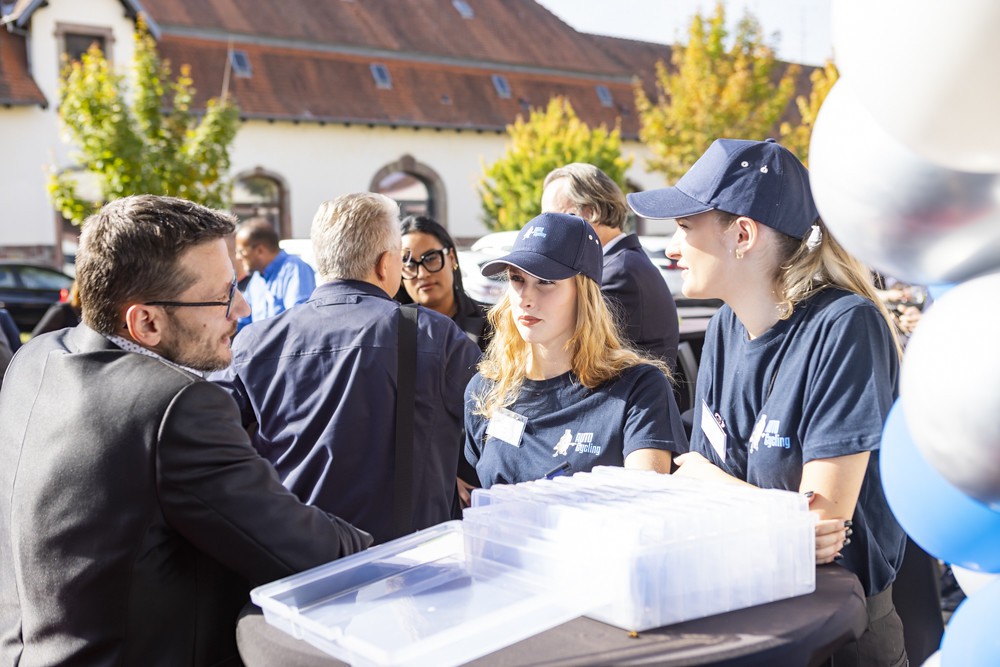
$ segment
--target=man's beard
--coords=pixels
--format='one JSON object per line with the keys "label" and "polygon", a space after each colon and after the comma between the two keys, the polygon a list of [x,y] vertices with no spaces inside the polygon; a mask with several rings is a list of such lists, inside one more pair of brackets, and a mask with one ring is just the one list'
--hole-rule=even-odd
{"label": "man's beard", "polygon": [[[202,331],[187,326],[176,317],[169,314],[171,333],[168,340],[161,341],[159,354],[173,363],[200,371],[209,372],[228,368],[231,362],[231,357],[225,358],[219,355],[216,351],[217,347],[215,342],[206,342]],[[237,326],[234,321],[229,337],[235,335]]]}

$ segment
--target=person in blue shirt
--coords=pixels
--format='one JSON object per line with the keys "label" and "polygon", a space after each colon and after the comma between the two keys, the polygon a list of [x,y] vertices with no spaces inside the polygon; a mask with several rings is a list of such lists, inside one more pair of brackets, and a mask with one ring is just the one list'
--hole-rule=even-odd
{"label": "person in blue shirt", "polygon": [[252,309],[249,317],[240,319],[240,329],[247,324],[272,317],[296,305],[306,303],[316,286],[314,269],[300,258],[290,255],[279,247],[279,238],[274,226],[265,218],[252,218],[242,223],[237,230],[235,240],[235,254],[251,277],[243,294]]}
{"label": "person in blue shirt", "polygon": [[614,465],[669,473],[673,454],[686,451],[687,442],[674,399],[667,367],[662,361],[641,355],[624,343],[600,290],[603,260],[599,238],[591,226],[578,216],[544,212],[521,229],[510,254],[482,266],[484,276],[507,272],[509,289],[488,315],[495,333],[465,395],[466,458],[474,465],[485,489],[497,483],[517,483],[562,473],[585,472],[598,465]]}
{"label": "person in blue shirt", "polygon": [[718,298],[726,302],[708,326],[698,379],[691,452],[677,459],[679,475],[808,493],[816,515],[816,563],[838,562],[858,576],[868,597],[869,627],[861,639],[836,655],[835,665],[905,665],[903,628],[892,602],[891,586],[903,559],[905,535],[888,508],[879,477],[878,453],[884,420],[897,394],[900,349],[887,313],[877,297],[869,271],[846,253],[824,227],[812,198],[807,170],[793,154],[775,142],[719,139],[673,187],[628,195],[633,211],[647,218],[675,218],[679,227],[667,252],[683,271],[683,294],[695,298]]}

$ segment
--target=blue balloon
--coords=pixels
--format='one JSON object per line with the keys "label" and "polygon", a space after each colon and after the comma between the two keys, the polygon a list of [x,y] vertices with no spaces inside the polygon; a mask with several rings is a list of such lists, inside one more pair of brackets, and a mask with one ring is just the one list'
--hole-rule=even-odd
{"label": "blue balloon", "polygon": [[927,286],[928,292],[932,299],[937,300],[941,298],[946,292],[955,287],[959,283],[946,283],[942,284],[932,285]]}
{"label": "blue balloon", "polygon": [[1000,514],[962,492],[945,480],[921,455],[909,432],[901,404],[898,400],[889,413],[883,432],[880,456],[880,473],[885,494],[892,512],[909,536],[927,552],[943,560],[972,570],[995,573],[1000,571]]}
{"label": "blue balloon", "polygon": [[1000,616],[1000,579],[978,591],[959,606],[949,621],[941,646],[941,665],[958,665],[962,667],[994,667],[1000,664],[1000,635],[997,631],[997,620]]}

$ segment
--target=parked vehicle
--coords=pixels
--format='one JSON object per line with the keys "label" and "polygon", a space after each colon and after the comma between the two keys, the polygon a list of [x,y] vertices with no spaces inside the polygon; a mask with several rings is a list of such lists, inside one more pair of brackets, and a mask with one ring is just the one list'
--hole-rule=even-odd
{"label": "parked vehicle", "polygon": [[25,262],[0,261],[0,300],[11,314],[20,331],[26,333],[32,330],[51,305],[66,299],[74,278],[49,267]]}

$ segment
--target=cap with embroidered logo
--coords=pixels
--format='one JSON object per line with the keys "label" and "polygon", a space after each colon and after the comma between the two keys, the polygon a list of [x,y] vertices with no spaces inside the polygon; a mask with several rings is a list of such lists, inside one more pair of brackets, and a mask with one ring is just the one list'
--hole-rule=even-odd
{"label": "cap with embroidered logo", "polygon": [[751,218],[771,228],[800,239],[805,237],[819,216],[810,188],[808,171],[795,155],[772,139],[761,141],[717,139],[675,186],[626,195],[629,205],[640,217],[660,219],[687,217],[715,209]]}
{"label": "cap with embroidered logo", "polygon": [[544,280],[563,280],[578,274],[586,275],[600,285],[602,281],[603,255],[600,240],[590,224],[577,216],[559,213],[544,213],[530,220],[519,233],[510,253],[483,265],[480,270],[484,276],[497,275],[512,265],[531,275]]}

